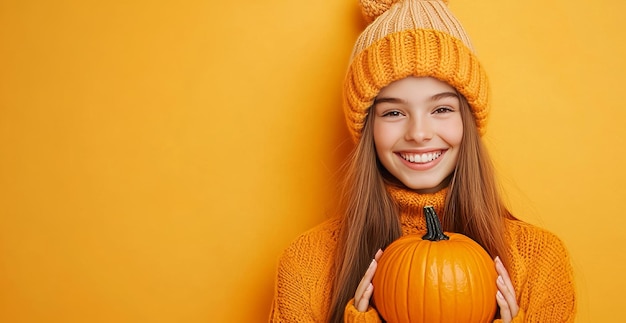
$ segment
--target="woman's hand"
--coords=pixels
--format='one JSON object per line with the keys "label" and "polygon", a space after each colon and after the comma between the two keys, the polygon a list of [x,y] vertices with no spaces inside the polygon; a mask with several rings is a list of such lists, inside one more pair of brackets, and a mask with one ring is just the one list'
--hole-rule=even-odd
{"label": "woman's hand", "polygon": [[368,308],[371,297],[373,293],[373,289],[374,287],[371,282],[376,270],[377,266],[377,262],[381,257],[383,252],[379,249],[363,277],[360,282],[355,293],[354,304],[357,310],[361,312],[366,312]]}
{"label": "woman's hand", "polygon": [[497,302],[500,308],[500,315],[503,322],[508,323],[518,314],[519,308],[516,299],[515,291],[507,271],[499,257],[496,257],[494,261],[496,270],[498,277],[496,283],[498,290],[496,297]]}

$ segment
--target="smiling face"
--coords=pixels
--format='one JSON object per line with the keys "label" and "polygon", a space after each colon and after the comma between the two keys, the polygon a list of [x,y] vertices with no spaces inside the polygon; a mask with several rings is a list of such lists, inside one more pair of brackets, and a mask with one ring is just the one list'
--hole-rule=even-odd
{"label": "smiling face", "polygon": [[424,193],[436,192],[447,185],[449,176],[455,168],[463,133],[463,124],[461,118],[459,96],[453,87],[436,79],[428,77],[408,77],[394,82],[382,89],[376,99],[370,113],[374,113],[374,141],[379,159],[388,172],[409,188]]}

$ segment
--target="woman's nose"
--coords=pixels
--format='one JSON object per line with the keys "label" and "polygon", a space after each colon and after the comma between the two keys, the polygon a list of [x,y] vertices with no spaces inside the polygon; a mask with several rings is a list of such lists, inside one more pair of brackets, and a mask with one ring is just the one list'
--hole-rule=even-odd
{"label": "woman's nose", "polygon": [[415,117],[410,119],[407,129],[405,137],[406,141],[418,141],[418,142],[431,140],[433,136],[433,128],[429,121],[427,117]]}

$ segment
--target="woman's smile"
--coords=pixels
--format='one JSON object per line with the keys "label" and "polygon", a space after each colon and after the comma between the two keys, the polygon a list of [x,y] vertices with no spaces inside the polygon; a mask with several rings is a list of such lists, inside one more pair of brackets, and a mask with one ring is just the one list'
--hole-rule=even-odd
{"label": "woman's smile", "polygon": [[397,153],[400,157],[409,162],[412,163],[422,164],[431,162],[439,158],[443,153],[440,149],[438,151],[423,153],[417,153],[403,152]]}

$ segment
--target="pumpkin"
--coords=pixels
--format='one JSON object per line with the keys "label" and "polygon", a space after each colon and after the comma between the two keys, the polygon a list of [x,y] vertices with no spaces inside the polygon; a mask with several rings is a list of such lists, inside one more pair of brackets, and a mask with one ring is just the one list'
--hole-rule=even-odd
{"label": "pumpkin", "polygon": [[424,208],[427,231],[423,238],[416,234],[402,236],[387,247],[379,261],[377,269],[372,282],[374,286],[373,303],[380,315],[388,322],[394,323],[411,322],[453,322],[457,323],[470,322],[489,322],[493,320],[497,306],[495,296],[497,290],[495,264],[487,252],[476,242],[464,235],[456,233],[444,233],[441,228],[441,224],[433,208],[428,206]]}

